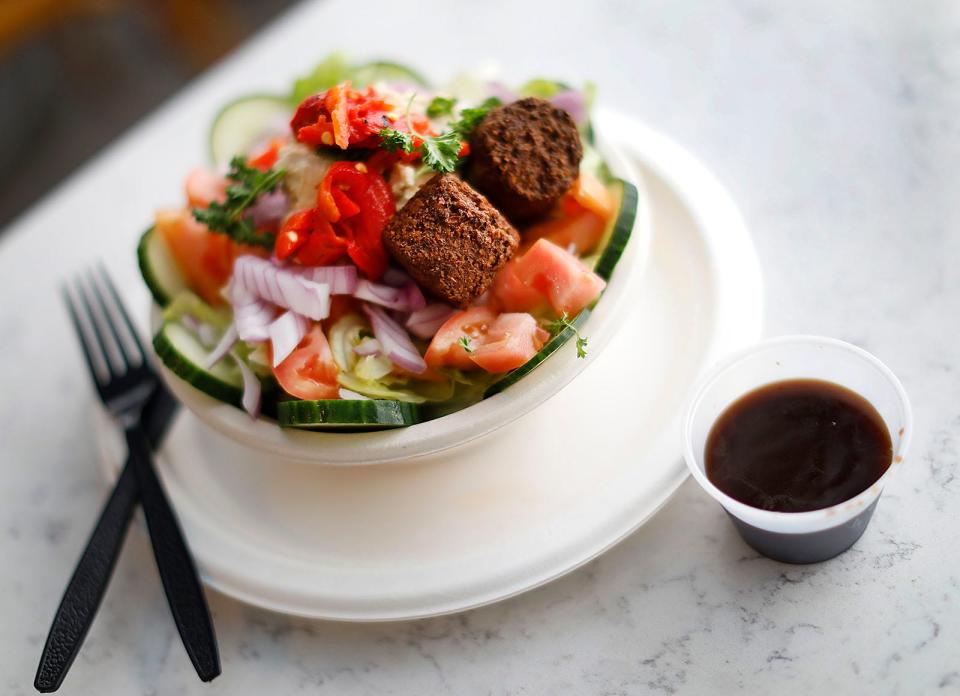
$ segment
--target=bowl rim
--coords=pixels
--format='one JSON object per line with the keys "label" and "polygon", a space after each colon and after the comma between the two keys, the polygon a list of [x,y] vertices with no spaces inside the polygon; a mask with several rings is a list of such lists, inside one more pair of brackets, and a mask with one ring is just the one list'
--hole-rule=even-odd
{"label": "bowl rim", "polygon": [[[906,457],[913,434],[913,414],[910,400],[900,380],[880,359],[862,348],[840,339],[810,334],[791,334],[764,339],[731,354],[712,367],[696,384],[683,412],[682,431],[684,459],[692,476],[704,490],[730,513],[744,522],[768,531],[783,533],[807,534],[836,526],[855,517],[881,494],[886,483]],[[851,353],[875,368],[896,393],[903,420],[903,432],[897,435],[897,445],[892,454],[892,461],[880,478],[859,494],[829,507],[803,512],[786,512],[765,510],[748,505],[727,495],[712,483],[697,462],[702,458],[696,456],[693,447],[693,423],[706,395],[717,379],[728,370],[759,352],[789,344],[810,344],[823,345]],[[759,382],[752,388],[757,388],[770,382]]]}
{"label": "bowl rim", "polygon": [[[594,145],[614,175],[635,186],[638,192],[637,211],[630,239],[608,286],[585,324],[590,333],[590,351],[585,359],[576,358],[570,341],[522,379],[527,388],[506,390],[446,416],[404,428],[366,433],[330,433],[282,428],[271,420],[260,418],[253,420],[239,409],[199,391],[169,371],[159,360],[155,360],[161,375],[175,397],[206,425],[236,441],[265,453],[296,461],[335,466],[358,466],[391,463],[427,456],[465,444],[507,425],[535,408],[558,392],[586,369],[608,343],[646,269],[652,240],[649,197],[641,177],[622,150],[616,146],[598,128]],[[156,328],[158,313],[154,305],[152,328]]]}

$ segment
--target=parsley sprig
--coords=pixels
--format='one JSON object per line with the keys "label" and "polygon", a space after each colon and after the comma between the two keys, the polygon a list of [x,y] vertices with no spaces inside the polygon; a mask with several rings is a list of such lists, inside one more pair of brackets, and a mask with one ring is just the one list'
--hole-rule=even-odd
{"label": "parsley sprig", "polygon": [[[437,136],[423,135],[415,132],[410,122],[410,105],[414,97],[410,97],[405,114],[407,132],[387,127],[380,130],[381,147],[390,152],[401,151],[408,154],[418,152],[421,156],[423,165],[440,173],[451,172],[460,164],[459,154],[462,142],[466,141],[480,120],[493,108],[501,103],[499,99],[491,97],[478,106],[461,110],[459,119],[449,124],[449,130]],[[444,100],[450,104],[443,106],[452,112],[454,100]],[[428,108],[428,116],[435,103],[439,98],[435,98]]]}
{"label": "parsley sprig", "polygon": [[223,203],[213,202],[206,209],[194,208],[192,212],[196,220],[206,225],[211,231],[226,234],[238,243],[262,246],[271,249],[274,243],[274,237],[271,233],[259,233],[245,213],[262,194],[274,191],[284,175],[284,170],[272,169],[265,172],[248,166],[244,158],[239,155],[231,160],[227,178],[233,182],[226,188],[226,198]]}
{"label": "parsley sprig", "polygon": [[566,329],[572,330],[576,337],[576,349],[578,358],[585,358],[587,354],[586,350],[588,339],[580,334],[578,328],[570,321],[565,311],[560,318],[548,324],[548,330],[555,335],[560,333]]}
{"label": "parsley sprig", "polygon": [[463,348],[465,352],[469,354],[475,352],[475,349],[471,347],[471,339],[468,335],[463,335],[459,338],[458,342]]}

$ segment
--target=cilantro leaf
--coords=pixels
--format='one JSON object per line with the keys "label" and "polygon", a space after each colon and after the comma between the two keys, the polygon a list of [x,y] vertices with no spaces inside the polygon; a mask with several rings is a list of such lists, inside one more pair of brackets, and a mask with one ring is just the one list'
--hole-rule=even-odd
{"label": "cilantro leaf", "polygon": [[578,358],[585,358],[587,354],[586,348],[588,343],[588,339],[582,336],[579,332],[578,328],[569,320],[565,311],[560,318],[552,322],[548,326],[548,330],[552,333],[556,335],[567,329],[572,330],[576,338],[576,349]]}
{"label": "cilantro leaf", "polygon": [[381,147],[389,152],[401,151],[408,154],[413,152],[414,148],[413,139],[410,133],[390,128],[383,128],[379,133],[381,140]]}
{"label": "cilantro leaf", "polygon": [[427,107],[426,111],[426,115],[431,118],[436,118],[442,116],[447,116],[451,114],[455,105],[457,100],[454,98],[449,98],[440,96],[436,96],[431,101]]}
{"label": "cilantro leaf", "polygon": [[421,152],[424,165],[438,172],[452,172],[457,166],[459,159],[459,152],[461,148],[461,140],[459,134],[455,131],[449,131],[438,136],[422,136],[422,141],[419,148]]}
{"label": "cilantro leaf", "polygon": [[471,339],[468,335],[463,335],[459,338],[458,342],[468,354],[476,351],[471,346]]}
{"label": "cilantro leaf", "polygon": [[[401,151],[408,154],[415,152],[421,155],[424,167],[440,173],[452,172],[460,163],[459,154],[463,143],[482,118],[493,108],[501,104],[499,99],[491,97],[478,106],[461,110],[459,119],[450,125],[450,130],[437,136],[424,135],[414,132],[410,120],[410,106],[415,95],[412,95],[406,109],[405,119],[408,131],[401,131],[387,127],[380,131],[381,147],[390,152]],[[436,97],[431,103],[427,111],[428,115],[439,99],[444,102],[443,108],[449,108],[451,113],[455,100]]]}
{"label": "cilantro leaf", "polygon": [[237,156],[232,159],[227,177],[233,182],[226,189],[226,199],[222,202],[213,202],[206,209],[196,208],[192,210],[194,218],[208,227],[211,231],[228,235],[238,243],[262,246],[269,249],[273,247],[274,235],[257,231],[245,213],[255,202],[260,195],[274,191],[284,174],[283,170],[272,169],[265,172],[248,166],[244,158]]}

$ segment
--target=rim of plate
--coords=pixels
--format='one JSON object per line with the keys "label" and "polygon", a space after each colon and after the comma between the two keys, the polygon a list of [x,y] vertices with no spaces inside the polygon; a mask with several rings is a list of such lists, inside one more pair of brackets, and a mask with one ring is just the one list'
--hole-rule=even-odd
{"label": "rim of plate", "polygon": [[[529,412],[558,392],[586,369],[611,339],[629,303],[627,289],[646,269],[652,237],[648,194],[641,178],[619,147],[614,146],[606,134],[615,132],[602,125],[596,127],[596,147],[614,174],[637,187],[638,196],[636,217],[629,242],[607,287],[585,325],[590,339],[590,349],[586,358],[577,358],[570,341],[522,380],[523,387],[508,389],[461,410],[434,420],[399,429],[367,433],[330,433],[282,428],[274,421],[263,418],[253,420],[242,410],[204,394],[176,376],[157,360],[161,375],[175,397],[206,424],[237,442],[266,453],[302,462],[339,466],[361,466],[405,461],[433,454],[462,445],[497,430]],[[597,124],[605,124],[607,111],[598,110]],[[156,326],[156,311],[151,325]]]}

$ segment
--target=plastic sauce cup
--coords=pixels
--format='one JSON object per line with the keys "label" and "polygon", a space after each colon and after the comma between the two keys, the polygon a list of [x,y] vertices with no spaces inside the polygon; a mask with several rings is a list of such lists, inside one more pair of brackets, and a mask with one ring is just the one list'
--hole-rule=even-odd
{"label": "plastic sauce cup", "polygon": [[[887,481],[900,467],[906,455],[912,432],[912,411],[906,392],[894,374],[874,356],[855,346],[832,338],[799,335],[768,339],[733,355],[711,370],[696,388],[683,419],[684,456],[689,469],[701,487],[723,506],[746,543],[765,556],[788,563],[813,563],[829,559],[851,547],[864,532]],[[864,491],[850,499],[826,508],[804,512],[777,512],[752,507],[725,494],[708,479],[705,470],[705,444],[713,424],[730,405],[749,392],[770,383],[795,379],[814,379],[832,382],[858,393],[874,406],[888,428],[891,438],[893,460],[882,476]]]}

